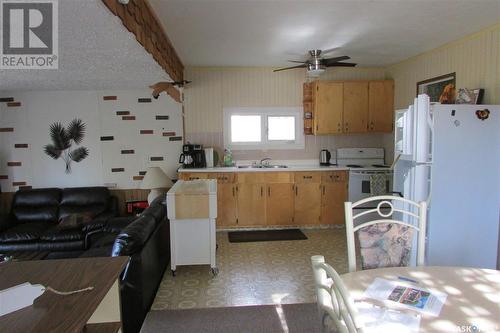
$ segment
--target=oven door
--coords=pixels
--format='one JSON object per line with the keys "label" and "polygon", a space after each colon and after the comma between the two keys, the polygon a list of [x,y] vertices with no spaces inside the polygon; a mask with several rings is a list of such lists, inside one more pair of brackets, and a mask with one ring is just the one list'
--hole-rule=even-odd
{"label": "oven door", "polygon": [[[349,202],[355,202],[373,196],[371,193],[370,178],[372,174],[382,174],[386,175],[386,185],[385,187],[387,195],[392,195],[392,182],[393,174],[392,170],[358,170],[360,171],[351,170],[349,174]],[[353,215],[356,215],[365,210],[376,208],[379,202],[374,201],[360,206],[353,209]],[[377,219],[378,214],[368,214],[356,219],[354,225],[365,222]],[[384,208],[381,209],[384,213]]]}

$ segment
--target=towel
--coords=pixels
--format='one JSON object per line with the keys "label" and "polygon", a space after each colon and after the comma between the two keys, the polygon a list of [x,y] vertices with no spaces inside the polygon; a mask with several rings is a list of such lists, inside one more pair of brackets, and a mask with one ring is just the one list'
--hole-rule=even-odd
{"label": "towel", "polygon": [[387,181],[387,175],[383,174],[373,174],[371,175],[370,176],[370,193],[372,196],[376,196],[388,194],[387,193],[386,185]]}

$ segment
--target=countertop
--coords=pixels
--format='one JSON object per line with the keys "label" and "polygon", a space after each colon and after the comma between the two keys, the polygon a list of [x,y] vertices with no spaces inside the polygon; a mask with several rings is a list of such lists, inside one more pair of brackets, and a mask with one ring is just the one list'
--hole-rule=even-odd
{"label": "countertop", "polygon": [[230,172],[228,173],[237,172],[282,172],[313,171],[347,171],[350,169],[347,167],[331,166],[307,165],[288,165],[288,168],[249,168],[227,167],[201,168],[190,168],[186,169],[180,168],[178,172],[201,173]]}

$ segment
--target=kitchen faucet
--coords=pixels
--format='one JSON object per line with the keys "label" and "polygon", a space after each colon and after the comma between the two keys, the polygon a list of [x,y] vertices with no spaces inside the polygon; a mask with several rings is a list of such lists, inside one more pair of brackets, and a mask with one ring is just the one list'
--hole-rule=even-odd
{"label": "kitchen faucet", "polygon": [[260,166],[269,166],[270,163],[269,163],[271,160],[271,158],[266,158],[268,157],[261,159],[260,162]]}

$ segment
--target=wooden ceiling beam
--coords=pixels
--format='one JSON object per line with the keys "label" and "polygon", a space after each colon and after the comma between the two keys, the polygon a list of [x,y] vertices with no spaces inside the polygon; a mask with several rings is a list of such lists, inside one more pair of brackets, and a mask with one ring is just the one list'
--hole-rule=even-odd
{"label": "wooden ceiling beam", "polygon": [[108,9],[115,15],[120,18],[125,28],[135,35],[137,40],[174,81],[183,81],[184,66],[158,19],[147,0],[130,0],[127,5],[122,5],[116,0],[102,0]]}

